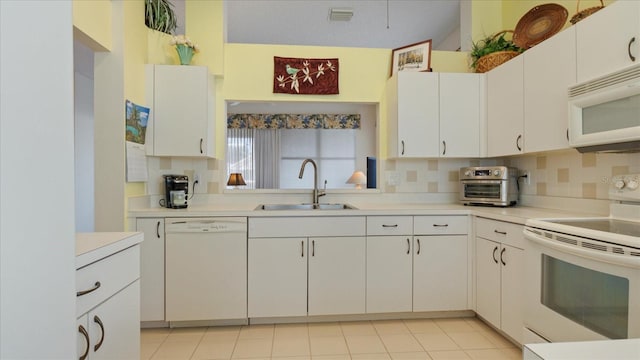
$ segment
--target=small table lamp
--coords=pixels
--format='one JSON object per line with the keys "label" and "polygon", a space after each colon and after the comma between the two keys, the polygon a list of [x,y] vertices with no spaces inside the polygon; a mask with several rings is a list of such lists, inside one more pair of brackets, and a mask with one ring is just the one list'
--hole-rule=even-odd
{"label": "small table lamp", "polygon": [[354,184],[356,185],[356,189],[361,190],[363,184],[366,184],[366,177],[362,171],[354,171],[354,172],[351,176],[346,182],[348,184]]}
{"label": "small table lamp", "polygon": [[231,173],[227,182],[227,186],[234,186],[234,188],[238,188],[238,186],[242,186],[246,185],[241,173]]}

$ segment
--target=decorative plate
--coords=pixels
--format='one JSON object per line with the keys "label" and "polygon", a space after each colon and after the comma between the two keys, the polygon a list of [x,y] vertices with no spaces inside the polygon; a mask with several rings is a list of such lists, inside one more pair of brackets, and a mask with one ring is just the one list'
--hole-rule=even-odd
{"label": "decorative plate", "polygon": [[513,42],[520,48],[527,49],[545,40],[560,31],[563,27],[568,17],[568,12],[566,8],[558,4],[549,3],[536,6],[527,12],[518,22],[514,31],[513,38]]}

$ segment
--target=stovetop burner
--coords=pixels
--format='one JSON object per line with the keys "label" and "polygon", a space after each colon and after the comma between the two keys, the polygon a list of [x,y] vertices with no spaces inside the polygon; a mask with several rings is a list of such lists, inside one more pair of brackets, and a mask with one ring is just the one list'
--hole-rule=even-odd
{"label": "stovetop burner", "polygon": [[640,222],[629,221],[607,218],[601,219],[567,219],[547,220],[548,222],[594,230],[628,236],[640,237]]}

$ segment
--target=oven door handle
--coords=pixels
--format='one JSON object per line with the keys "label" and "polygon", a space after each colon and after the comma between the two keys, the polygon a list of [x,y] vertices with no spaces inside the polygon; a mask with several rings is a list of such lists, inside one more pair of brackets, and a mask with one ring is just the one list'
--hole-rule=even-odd
{"label": "oven door handle", "polygon": [[461,183],[464,184],[488,184],[495,185],[495,184],[499,185],[505,180],[461,180]]}
{"label": "oven door handle", "polygon": [[[640,261],[636,258],[612,254],[598,250],[590,250],[579,247],[556,242],[540,236],[530,229],[526,228],[524,230],[525,238],[541,246],[553,249],[561,252],[568,253],[582,257],[617,265],[623,265],[635,268],[640,269]],[[571,238],[575,238],[569,235],[563,234],[564,237]],[[583,241],[580,239],[576,238],[577,241]]]}

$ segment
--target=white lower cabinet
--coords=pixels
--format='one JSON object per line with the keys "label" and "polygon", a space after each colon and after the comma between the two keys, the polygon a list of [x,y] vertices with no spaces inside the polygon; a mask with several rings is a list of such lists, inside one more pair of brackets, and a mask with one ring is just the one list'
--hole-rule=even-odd
{"label": "white lower cabinet", "polygon": [[307,316],[307,238],[249,238],[248,247],[248,317],[266,317]]}
{"label": "white lower cabinet", "polygon": [[523,320],[522,295],[523,291],[524,255],[522,233],[522,226],[514,224],[480,218],[476,218],[476,312],[483,318],[518,342],[522,344]]}
{"label": "white lower cabinet", "polygon": [[78,333],[78,358],[95,360],[100,359],[138,359],[140,355],[140,339],[138,298],[140,290],[140,280],[136,281],[86,314],[77,319]]}
{"label": "white lower cabinet", "polygon": [[365,217],[324,217],[320,218],[305,217],[301,218],[249,218],[248,263],[248,317],[284,317],[365,313]]}
{"label": "white lower cabinet", "polygon": [[365,313],[365,236],[359,237],[313,237],[309,239],[310,243],[308,262],[308,315],[325,315],[356,314]]}
{"label": "white lower cabinet", "polygon": [[77,290],[76,305],[77,340],[77,359],[138,359],[140,355],[140,283],[139,262],[140,254],[139,245],[135,245],[87,265],[76,270],[76,286]]}
{"label": "white lower cabinet", "polygon": [[140,245],[140,271],[141,275],[140,286],[140,315],[141,321],[165,321],[165,241],[164,218],[138,218],[136,221],[136,230],[144,233],[144,240]]}
{"label": "white lower cabinet", "polygon": [[367,236],[367,292],[366,313],[412,312],[412,293],[413,289],[412,272],[413,263],[412,256],[412,235],[403,236]]}
{"label": "white lower cabinet", "polygon": [[435,236],[414,236],[413,293],[413,311],[437,311],[464,310],[469,308],[467,304],[467,263],[467,235],[439,235]]}
{"label": "white lower cabinet", "polygon": [[[367,217],[367,313],[444,311],[469,309],[468,300],[468,216]],[[406,235],[382,236],[397,233]]]}

